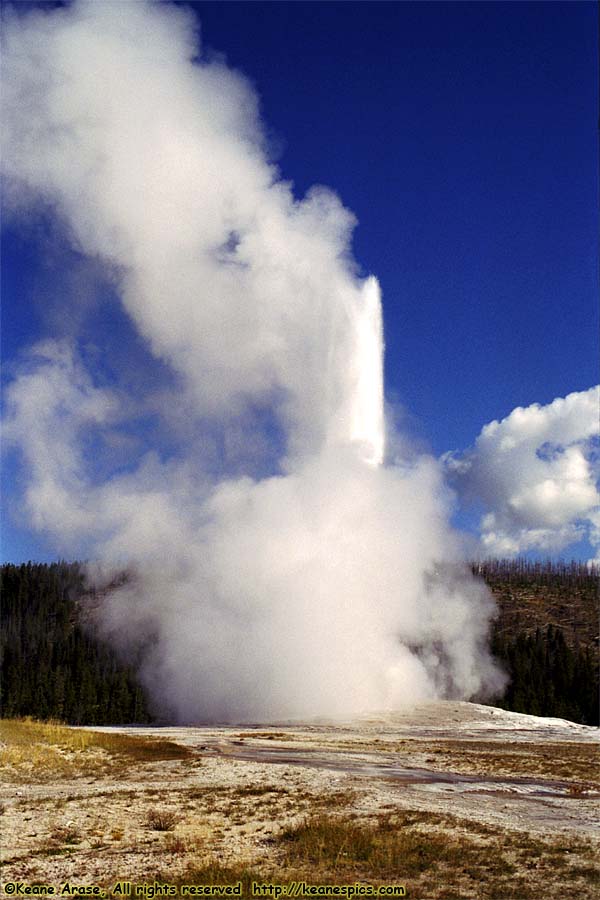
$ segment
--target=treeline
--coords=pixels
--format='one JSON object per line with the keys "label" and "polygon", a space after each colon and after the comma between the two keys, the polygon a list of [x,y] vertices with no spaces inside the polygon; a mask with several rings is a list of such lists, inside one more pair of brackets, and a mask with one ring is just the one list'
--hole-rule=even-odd
{"label": "treeline", "polygon": [[[56,718],[75,724],[111,724],[151,721],[148,700],[135,676],[134,666],[123,666],[111,648],[96,639],[83,623],[82,602],[85,590],[82,568],[78,563],[29,564],[1,567],[2,608],[0,622],[0,711],[3,716],[32,716],[43,719]],[[580,563],[533,563],[522,560],[491,560],[473,565],[474,572],[484,578],[496,596],[500,612],[492,633],[492,651],[511,678],[504,696],[493,701],[499,707],[536,715],[561,717],[587,724],[599,724],[598,703],[599,682],[597,647],[597,573]],[[565,608],[584,610],[573,629],[573,616],[563,616]]]}
{"label": "treeline", "polygon": [[474,574],[482,576],[488,583],[519,584],[529,585],[533,582],[541,584],[584,588],[592,586],[596,591],[600,574],[600,567],[594,563],[589,564],[578,560],[565,561],[557,560],[534,561],[519,557],[515,558],[488,559],[472,563],[471,567]]}
{"label": "treeline", "polygon": [[84,590],[83,575],[79,564],[58,563],[49,565],[28,563],[23,565],[3,565],[0,573],[2,597],[0,637],[0,709],[3,717],[30,715],[41,719],[56,718],[72,724],[112,724],[150,721],[147,701],[132,669],[120,663],[113,651],[106,645],[98,641],[82,627],[78,601]]}

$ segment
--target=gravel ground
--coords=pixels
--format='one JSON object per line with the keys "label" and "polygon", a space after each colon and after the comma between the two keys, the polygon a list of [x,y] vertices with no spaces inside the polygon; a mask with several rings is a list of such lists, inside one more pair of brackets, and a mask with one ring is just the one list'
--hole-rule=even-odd
{"label": "gravel ground", "polygon": [[[2,840],[2,881],[111,883],[120,877],[136,881],[161,868],[174,875],[192,863],[215,859],[224,863],[271,867],[277,860],[277,834],[317,810],[343,811],[361,818],[401,809],[448,814],[472,822],[540,837],[578,837],[596,841],[600,832],[598,730],[556,719],[542,719],[466,703],[437,701],[406,712],[373,714],[351,721],[286,722],[266,725],[147,727],[124,727],[96,730],[164,737],[194,749],[191,759],[148,763],[108,774],[82,770],[69,778],[14,778],[9,771],[3,795]],[[156,829],[152,814],[165,817],[166,830]]]}

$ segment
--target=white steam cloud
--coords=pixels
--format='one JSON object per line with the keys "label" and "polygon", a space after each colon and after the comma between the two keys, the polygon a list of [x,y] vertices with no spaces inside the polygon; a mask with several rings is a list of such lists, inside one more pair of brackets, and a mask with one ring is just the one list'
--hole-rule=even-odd
{"label": "white steam cloud", "polygon": [[598,444],[600,401],[600,386],[582,392],[572,393],[545,406],[534,404],[526,408],[517,407],[505,419],[485,425],[472,448],[464,453],[447,455],[445,464],[460,491],[482,501],[487,510],[481,521],[481,542],[484,555],[508,556],[533,549],[555,551],[581,539],[587,539],[599,546],[600,496],[598,489]]}
{"label": "white steam cloud", "polygon": [[[104,384],[72,343],[52,339],[34,347],[7,393],[5,435],[24,458],[28,473],[24,504],[31,521],[70,553],[83,552],[100,561],[92,574],[100,584],[126,564],[132,576],[103,599],[102,628],[114,641],[145,643],[142,676],[160,702],[181,719],[251,720],[355,712],[439,695],[466,696],[498,689],[503,682],[484,648],[493,602],[461,564],[460,542],[447,526],[450,503],[439,464],[427,456],[384,465],[381,307],[377,280],[359,278],[348,247],[354,218],[328,189],[315,188],[298,201],[267,158],[255,95],[244,79],[221,63],[199,58],[195,19],[190,12],[164,4],[79,2],[68,8],[7,14],[4,31],[4,169],[11,208],[26,217],[40,201],[61,217],[71,245],[81,254],[102,261],[138,334],[173,374],[175,386],[143,399]],[[140,454],[135,418],[151,409],[170,433],[170,452],[150,447]],[[214,470],[209,435],[227,435],[247,464],[246,471]],[[127,464],[98,470],[98,458],[110,448],[136,447]]]}

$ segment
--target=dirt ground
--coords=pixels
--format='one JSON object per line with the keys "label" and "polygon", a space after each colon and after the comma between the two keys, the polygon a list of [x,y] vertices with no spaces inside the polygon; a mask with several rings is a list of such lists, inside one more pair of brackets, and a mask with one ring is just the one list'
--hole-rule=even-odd
{"label": "dirt ground", "polygon": [[[115,763],[110,752],[100,747],[79,753],[58,747],[58,765],[35,764],[35,756],[3,763],[2,883],[98,885],[110,892],[119,879],[141,884],[157,877],[172,882],[216,865],[232,875],[245,869],[268,876],[290,877],[300,865],[337,884],[354,877],[401,883],[410,897],[526,897],[539,868],[547,896],[594,897],[599,882],[593,866],[600,838],[598,729],[554,719],[541,719],[467,703],[437,701],[403,713],[376,714],[349,721],[230,726],[122,727],[95,731],[165,739],[187,749],[185,758]],[[481,852],[502,854],[507,861],[498,877],[503,893],[489,886],[477,891],[477,867],[456,874],[457,862],[428,861],[420,850],[412,861],[406,847],[395,863],[350,869],[349,848],[328,858],[326,835],[318,855],[290,856],[291,844],[315,817],[328,826],[339,820],[345,828],[378,827],[378,847],[382,846],[383,829],[416,829],[423,845],[443,834],[456,850],[464,837],[466,851],[481,844]]]}

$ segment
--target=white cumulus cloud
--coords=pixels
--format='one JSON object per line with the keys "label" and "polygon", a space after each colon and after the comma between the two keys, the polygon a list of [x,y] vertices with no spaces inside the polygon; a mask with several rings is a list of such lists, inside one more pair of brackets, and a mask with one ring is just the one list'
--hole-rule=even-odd
{"label": "white cumulus cloud", "polygon": [[491,555],[510,555],[530,550],[558,551],[583,538],[596,542],[600,499],[598,488],[598,450],[600,387],[596,386],[586,391],[572,393],[545,406],[534,404],[524,408],[518,407],[500,421],[495,420],[484,426],[473,447],[465,452],[445,455],[445,465],[454,484],[467,499],[480,501],[486,510],[480,522],[482,551]]}

